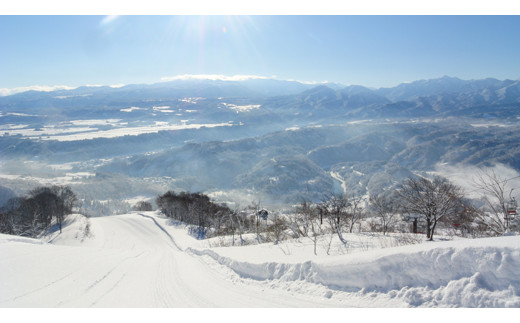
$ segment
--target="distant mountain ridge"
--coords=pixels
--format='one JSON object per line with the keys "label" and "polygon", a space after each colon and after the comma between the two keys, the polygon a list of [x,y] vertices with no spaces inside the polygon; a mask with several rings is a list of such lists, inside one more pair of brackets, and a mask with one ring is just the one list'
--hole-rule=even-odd
{"label": "distant mountain ridge", "polygon": [[388,98],[393,101],[400,101],[414,99],[419,97],[443,94],[447,93],[480,91],[487,88],[496,89],[507,86],[515,82],[510,80],[501,81],[493,78],[489,78],[478,80],[463,80],[456,77],[444,76],[436,79],[420,80],[408,83],[402,83],[395,87],[389,88],[381,88],[375,91],[377,93]]}
{"label": "distant mountain ridge", "polygon": [[179,80],[150,84],[133,84],[115,88],[107,86],[95,87],[82,86],[72,90],[59,90],[48,92],[29,91],[0,98],[0,111],[35,112],[44,108],[72,106],[76,109],[82,108],[119,106],[126,107],[152,101],[158,102],[199,97],[208,99],[229,98],[240,98],[253,101],[278,112],[285,111],[295,112],[295,107],[301,113],[313,118],[337,115],[355,118],[396,117],[420,117],[437,114],[450,115],[478,113],[483,111],[463,111],[468,108],[509,104],[520,104],[520,81],[502,80],[491,78],[479,80],[464,80],[454,77],[445,76],[441,78],[403,83],[391,88],[370,89],[359,85],[343,86],[336,84],[325,84],[315,85],[292,81],[269,79],[256,79],[241,81],[203,80]]}
{"label": "distant mountain ridge", "polygon": [[476,92],[485,90],[494,91],[508,87],[519,82],[511,80],[500,80],[493,78],[474,80],[465,80],[455,77],[443,76],[445,77],[402,83],[394,87],[385,87],[374,89],[359,85],[352,85],[346,86],[335,83],[310,84],[301,82],[272,79],[252,79],[239,81],[194,79],[169,81],[150,84],[130,84],[116,87],[106,86],[82,86],[69,90],[61,89],[47,92],[31,90],[2,97],[13,97],[17,99],[42,97],[106,94],[126,93],[136,91],[144,95],[148,92],[158,95],[175,95],[183,98],[189,94],[199,94],[204,97],[223,96],[261,96],[266,97],[292,95],[298,94],[311,89],[327,87],[335,91],[339,91],[346,95],[370,92],[386,98],[393,102],[415,99],[420,97],[451,93],[459,93]]}

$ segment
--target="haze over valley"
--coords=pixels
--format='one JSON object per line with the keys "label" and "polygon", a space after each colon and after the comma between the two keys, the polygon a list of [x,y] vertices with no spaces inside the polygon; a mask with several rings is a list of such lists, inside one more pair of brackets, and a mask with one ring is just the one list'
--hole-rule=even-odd
{"label": "haze over valley", "polygon": [[[374,194],[391,188],[413,173],[436,172],[441,165],[487,167],[502,165],[516,171],[520,168],[518,130],[520,97],[520,82],[491,79],[469,81],[450,77],[401,84],[393,88],[370,89],[362,86],[342,86],[338,84],[311,85],[290,81],[268,80],[230,81],[206,80],[183,80],[145,85],[130,85],[117,88],[105,87],[81,87],[76,89],[45,92],[31,91],[0,98],[2,186],[16,194],[22,194],[31,186],[55,181],[72,186],[82,200],[132,201],[140,197],[153,200],[157,194],[167,189],[208,193],[223,202],[243,204],[255,199],[271,204],[293,204],[305,199],[319,201],[324,195],[344,191],[359,195]],[[94,188],[104,182],[112,183],[101,190]]]}

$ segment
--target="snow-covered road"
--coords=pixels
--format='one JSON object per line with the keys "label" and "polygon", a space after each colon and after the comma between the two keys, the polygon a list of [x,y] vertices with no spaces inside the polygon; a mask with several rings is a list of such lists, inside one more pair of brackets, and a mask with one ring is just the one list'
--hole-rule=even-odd
{"label": "snow-covered road", "polygon": [[229,270],[207,259],[187,253],[177,246],[174,238],[152,218],[136,214],[123,215],[90,219],[94,237],[76,245],[66,239],[60,239],[59,244],[38,244],[39,240],[12,237],[10,242],[0,244],[1,263],[0,272],[2,276],[16,279],[0,279],[0,307],[318,307],[339,305],[327,300],[319,301],[282,290],[267,289],[261,284],[244,284]]}

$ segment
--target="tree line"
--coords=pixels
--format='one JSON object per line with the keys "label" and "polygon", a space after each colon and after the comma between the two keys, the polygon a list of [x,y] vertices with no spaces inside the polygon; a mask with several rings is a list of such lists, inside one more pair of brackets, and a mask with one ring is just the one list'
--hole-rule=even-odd
{"label": "tree line", "polygon": [[[476,190],[482,192],[482,199],[468,199],[462,189],[445,178],[438,176],[430,178],[416,176],[405,179],[397,188],[372,196],[366,201],[356,196],[330,194],[318,202],[303,201],[289,212],[270,212],[268,219],[259,215],[263,212],[258,201],[241,210],[214,202],[206,194],[170,191],[156,197],[156,204],[167,217],[190,225],[190,233],[200,239],[215,236],[232,236],[233,245],[238,235],[240,244],[247,243],[243,235],[249,233],[255,235],[258,242],[276,242],[288,238],[309,237],[316,245],[318,237],[331,233],[343,243],[347,243],[344,234],[368,225],[370,230],[385,233],[397,230],[405,231],[407,225],[413,223],[416,233],[418,221],[422,223],[428,240],[432,240],[439,227],[448,228],[463,236],[498,236],[510,231],[520,231],[520,220],[512,218],[509,205],[512,190],[507,180],[492,172],[481,172],[474,182]],[[0,233],[36,237],[54,222],[61,232],[65,216],[71,213],[78,200],[69,186],[37,187],[24,196],[10,199],[0,210]],[[140,202],[133,207],[137,211],[148,211],[152,209],[150,202]]]}
{"label": "tree line", "polygon": [[474,181],[475,191],[480,191],[482,197],[478,199],[469,199],[461,188],[442,176],[434,176],[430,178],[418,176],[407,178],[395,189],[370,197],[367,203],[361,203],[360,197],[332,194],[319,203],[303,201],[298,205],[289,220],[289,227],[296,236],[308,237],[314,242],[315,252],[318,239],[326,233],[333,233],[346,245],[343,232],[352,232],[354,226],[364,220],[371,225],[371,231],[379,231],[385,234],[404,224],[413,223],[413,232],[417,232],[417,221],[422,222],[428,240],[432,240],[439,226],[462,236],[480,237],[485,236],[496,236],[520,230],[520,220],[513,218],[517,210],[509,204],[513,198],[506,196],[514,191],[508,186],[508,181],[493,172],[481,172]]}
{"label": "tree line", "polygon": [[49,187],[38,187],[30,191],[26,196],[11,198],[0,210],[0,233],[10,234],[31,237],[36,237],[51,225],[54,219],[61,233],[62,229],[62,225],[66,215],[71,214],[78,200],[74,192],[67,186],[60,186],[56,185]]}
{"label": "tree line", "polygon": [[439,228],[451,230],[455,234],[474,237],[501,235],[508,231],[518,231],[520,227],[508,214],[507,181],[492,173],[481,173],[475,183],[476,189],[486,193],[485,197],[477,200],[467,198],[461,188],[440,175],[429,178],[416,176],[405,179],[397,188],[372,196],[366,201],[356,196],[330,194],[318,202],[303,201],[286,214],[270,213],[269,220],[261,220],[259,216],[260,204],[254,202],[244,210],[232,210],[226,205],[214,203],[206,195],[199,193],[177,193],[170,191],[157,198],[157,204],[165,215],[176,220],[195,226],[191,231],[199,238],[221,235],[233,235],[233,245],[237,234],[240,238],[239,242],[244,243],[242,235],[246,233],[256,234],[258,242],[276,242],[288,238],[307,237],[314,241],[315,247],[320,236],[331,234],[337,237],[342,243],[347,244],[344,234],[369,225],[369,230],[380,232],[384,235],[392,231],[409,231],[414,223],[414,232],[424,232],[428,240],[433,240]]}
{"label": "tree line", "polygon": [[207,195],[200,193],[193,193],[185,192],[177,193],[173,191],[169,191],[164,194],[157,197],[156,202],[161,211],[168,217],[194,226],[192,233],[199,239],[205,238],[210,229],[220,231],[227,223],[226,219],[233,212],[224,204],[218,204],[210,200]]}

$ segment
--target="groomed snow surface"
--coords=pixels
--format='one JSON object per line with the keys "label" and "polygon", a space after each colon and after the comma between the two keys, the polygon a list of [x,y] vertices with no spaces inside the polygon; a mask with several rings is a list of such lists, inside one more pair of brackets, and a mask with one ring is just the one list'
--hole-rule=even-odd
{"label": "groomed snow surface", "polygon": [[88,219],[80,215],[68,216],[63,233],[55,232],[41,239],[32,239],[0,234],[0,308],[25,307],[275,307],[511,307],[520,308],[520,236],[428,242],[417,244],[383,248],[365,248],[371,240],[365,240],[362,248],[353,249],[357,242],[349,234],[350,248],[328,255],[320,249],[317,257],[313,253],[312,242],[304,240],[248,246],[224,247],[210,247],[208,241],[196,240],[187,234],[186,227],[154,212],[146,212]]}

